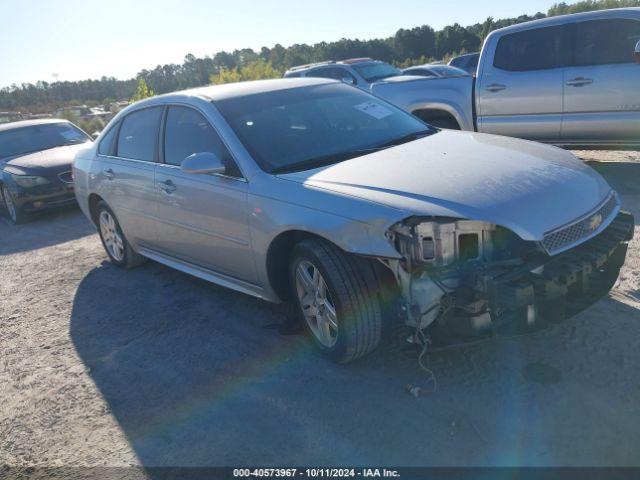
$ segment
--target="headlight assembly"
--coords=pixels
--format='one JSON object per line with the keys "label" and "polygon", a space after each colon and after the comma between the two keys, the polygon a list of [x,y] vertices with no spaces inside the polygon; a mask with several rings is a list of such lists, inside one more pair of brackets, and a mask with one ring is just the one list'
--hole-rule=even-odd
{"label": "headlight assembly", "polygon": [[12,178],[17,185],[24,188],[30,188],[35,187],[41,185],[50,184],[49,180],[45,178],[40,176],[18,175],[12,174]]}
{"label": "headlight assembly", "polygon": [[395,235],[396,247],[403,256],[413,264],[422,264],[437,267],[443,267],[451,265],[457,262],[463,262],[471,260],[483,260],[491,257],[492,243],[492,237],[497,227],[493,224],[479,221],[461,220],[446,218],[441,218],[428,221],[423,221],[419,219],[410,219],[391,228]]}

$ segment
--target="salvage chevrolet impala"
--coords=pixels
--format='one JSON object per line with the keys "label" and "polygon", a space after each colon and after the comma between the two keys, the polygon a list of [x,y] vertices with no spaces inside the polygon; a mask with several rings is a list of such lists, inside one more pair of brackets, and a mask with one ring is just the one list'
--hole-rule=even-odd
{"label": "salvage chevrolet impala", "polygon": [[318,347],[335,361],[348,362],[371,352],[400,317],[423,341],[450,343],[502,332],[530,331],[571,316],[608,291],[617,278],[633,229],[633,217],[621,211],[619,197],[601,176],[567,152],[551,146],[497,136],[436,129],[383,100],[343,83],[326,79],[295,78],[213,86],[156,97],[136,103],[116,115],[92,147],[80,152],[74,163],[75,192],[82,210],[95,224],[111,261],[125,269],[148,258],[210,281],[272,302],[291,302]]}

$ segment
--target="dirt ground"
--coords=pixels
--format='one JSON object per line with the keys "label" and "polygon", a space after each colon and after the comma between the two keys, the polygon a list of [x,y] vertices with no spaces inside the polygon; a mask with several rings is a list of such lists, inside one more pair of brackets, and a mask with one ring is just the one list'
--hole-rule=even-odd
{"label": "dirt ground", "polygon": [[[553,328],[529,336],[497,339],[436,354],[431,362],[438,381],[438,392],[429,394],[427,380],[414,359],[394,349],[384,349],[350,366],[336,366],[322,359],[301,335],[284,335],[277,327],[284,320],[281,308],[206,283],[152,262],[126,273],[109,264],[94,229],[77,209],[53,214],[17,228],[0,217],[0,464],[19,466],[90,466],[371,465],[493,466],[498,465],[640,466],[640,356],[637,349],[640,336],[640,235],[632,242],[625,268],[614,291],[585,312]],[[577,152],[606,177],[621,194],[625,208],[640,218],[640,156],[637,152]],[[417,399],[404,391],[407,384],[424,387]]]}

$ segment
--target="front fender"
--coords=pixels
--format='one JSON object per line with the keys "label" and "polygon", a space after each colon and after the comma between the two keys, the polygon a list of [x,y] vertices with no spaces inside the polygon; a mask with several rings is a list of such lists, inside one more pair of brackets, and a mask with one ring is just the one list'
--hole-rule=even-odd
{"label": "front fender", "polygon": [[248,200],[249,222],[251,233],[251,239],[259,282],[263,286],[270,296],[274,295],[269,284],[267,266],[267,253],[272,242],[280,235],[288,231],[301,231],[316,235],[333,243],[345,251],[356,254],[379,257],[399,258],[399,254],[386,238],[384,234],[389,226],[396,221],[383,215],[369,223],[313,208],[290,203],[280,200],[250,194]]}

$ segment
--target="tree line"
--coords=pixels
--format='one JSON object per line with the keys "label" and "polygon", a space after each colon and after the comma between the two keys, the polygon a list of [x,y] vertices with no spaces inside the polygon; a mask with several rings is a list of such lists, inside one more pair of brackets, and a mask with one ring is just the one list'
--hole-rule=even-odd
{"label": "tree line", "polygon": [[485,37],[493,30],[514,24],[550,16],[593,10],[631,6],[640,6],[640,0],[584,0],[574,4],[556,3],[546,13],[496,20],[490,17],[483,22],[464,27],[457,23],[436,31],[428,25],[399,30],[391,37],[367,40],[349,39],[312,44],[295,44],[287,47],[277,44],[271,48],[263,46],[258,52],[250,48],[238,49],[231,52],[222,51],[200,58],[188,53],[182,64],[159,65],[153,69],[140,71],[134,79],[120,80],[107,76],[97,80],[26,83],[0,89],[0,110],[27,111],[34,113],[50,112],[61,105],[108,103],[112,101],[132,98],[142,79],[152,92],[159,94],[209,84],[248,79],[277,77],[292,66],[330,59],[339,59],[357,57],[370,57],[389,62],[402,67],[450,57],[457,54],[478,51]]}

